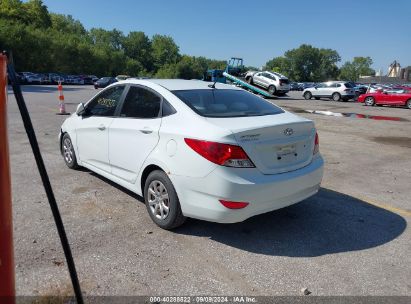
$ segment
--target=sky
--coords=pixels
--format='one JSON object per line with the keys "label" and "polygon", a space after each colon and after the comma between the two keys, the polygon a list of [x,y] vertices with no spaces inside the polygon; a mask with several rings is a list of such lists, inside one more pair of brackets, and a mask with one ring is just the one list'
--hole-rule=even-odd
{"label": "sky", "polygon": [[126,34],[130,31],[143,31],[150,37],[155,34],[171,35],[180,48],[182,54],[225,60],[231,57],[243,57],[245,65],[260,67],[272,58],[283,55],[285,51],[296,48],[304,43],[320,48],[329,48],[337,50],[342,59],[340,65],[356,56],[369,56],[374,60],[373,68],[377,70],[381,69],[385,74],[390,63],[396,60],[404,67],[411,64],[411,0],[346,0],[342,1],[326,0],[251,0],[247,1],[209,0],[120,0],[113,1],[79,0],[62,1],[54,0],[42,0],[51,12],[69,14],[81,21],[86,28],[99,27],[110,29],[116,28]]}

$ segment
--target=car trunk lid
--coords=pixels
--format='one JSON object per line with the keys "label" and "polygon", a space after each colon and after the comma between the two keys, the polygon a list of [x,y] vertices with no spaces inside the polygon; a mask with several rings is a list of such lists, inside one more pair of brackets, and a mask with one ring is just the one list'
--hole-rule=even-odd
{"label": "car trunk lid", "polygon": [[314,148],[315,130],[313,122],[304,118],[303,118],[287,112],[280,114],[274,115],[247,117],[225,118],[208,118],[209,121],[221,127],[229,129],[233,134],[237,142],[245,151],[257,168],[264,174],[275,174],[287,172],[299,169],[307,165],[311,162]]}

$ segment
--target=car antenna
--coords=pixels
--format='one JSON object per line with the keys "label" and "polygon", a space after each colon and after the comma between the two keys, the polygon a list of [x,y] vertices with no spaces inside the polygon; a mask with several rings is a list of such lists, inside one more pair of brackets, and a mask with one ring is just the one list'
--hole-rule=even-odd
{"label": "car antenna", "polygon": [[215,86],[217,82],[216,80],[213,84],[209,84],[208,87],[215,89],[216,87]]}

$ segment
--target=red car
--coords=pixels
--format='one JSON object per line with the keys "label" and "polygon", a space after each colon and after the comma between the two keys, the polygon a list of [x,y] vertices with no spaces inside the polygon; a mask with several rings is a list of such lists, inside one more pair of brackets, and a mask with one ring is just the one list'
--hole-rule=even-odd
{"label": "red car", "polygon": [[368,106],[379,105],[384,105],[403,106],[408,107],[406,108],[411,109],[411,91],[406,91],[406,93],[390,93],[380,90],[374,93],[369,93],[363,94],[358,97],[358,102],[361,102]]}

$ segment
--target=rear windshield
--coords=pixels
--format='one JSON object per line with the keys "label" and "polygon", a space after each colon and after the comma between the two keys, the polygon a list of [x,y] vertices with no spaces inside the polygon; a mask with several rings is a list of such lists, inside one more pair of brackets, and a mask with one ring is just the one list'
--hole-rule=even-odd
{"label": "rear windshield", "polygon": [[282,109],[248,92],[241,90],[211,89],[199,89],[197,90],[176,90],[172,92],[199,115],[207,117],[239,117],[258,116],[279,114],[284,112]]}
{"label": "rear windshield", "polygon": [[354,86],[350,83],[345,83],[344,85],[348,88],[353,88]]}

